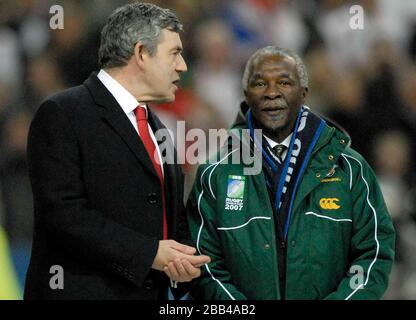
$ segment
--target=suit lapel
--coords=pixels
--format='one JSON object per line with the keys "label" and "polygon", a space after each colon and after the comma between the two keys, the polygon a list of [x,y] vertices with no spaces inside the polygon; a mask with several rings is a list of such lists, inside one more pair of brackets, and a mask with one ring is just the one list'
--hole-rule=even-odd
{"label": "suit lapel", "polygon": [[115,99],[96,76],[96,73],[94,73],[83,83],[88,89],[97,105],[102,107],[102,117],[124,141],[130,150],[144,167],[157,177],[158,177],[151,160],[139,136],[126,115]]}

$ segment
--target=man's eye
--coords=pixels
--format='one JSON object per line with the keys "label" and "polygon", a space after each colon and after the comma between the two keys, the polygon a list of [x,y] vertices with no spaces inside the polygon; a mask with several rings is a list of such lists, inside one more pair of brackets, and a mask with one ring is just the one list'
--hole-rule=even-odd
{"label": "man's eye", "polygon": [[261,82],[258,82],[253,85],[256,87],[261,87],[265,86],[265,83]]}
{"label": "man's eye", "polygon": [[286,86],[290,85],[290,82],[288,81],[281,81],[280,84],[284,86]]}

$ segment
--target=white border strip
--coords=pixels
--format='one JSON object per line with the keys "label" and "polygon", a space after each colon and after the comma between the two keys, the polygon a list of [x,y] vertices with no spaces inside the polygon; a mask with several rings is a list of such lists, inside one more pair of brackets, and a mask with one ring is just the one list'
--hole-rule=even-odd
{"label": "white border strip", "polygon": [[[200,248],[200,238],[201,234],[204,224],[204,220],[200,207],[201,200],[204,192],[202,178],[203,180],[203,176],[208,169],[216,165],[217,165],[238,149],[235,149],[228,154],[222,159],[218,162],[210,165],[202,172],[200,179],[201,189],[201,193],[198,199],[198,211],[200,215],[201,219],[201,225],[198,233],[197,242],[196,244],[198,252],[202,255]],[[214,277],[211,271],[208,266],[208,264],[204,264],[205,267],[213,280],[217,282],[220,286],[227,294],[232,300],[236,300],[232,295],[219,280]],[[212,193],[212,189],[210,187],[211,191]]]}
{"label": "white border strip", "polygon": [[342,157],[347,161],[350,171],[350,190],[352,190],[352,168],[350,163],[347,158],[346,158],[344,154],[342,154]]}
{"label": "white border strip", "polygon": [[313,212],[306,212],[305,215],[314,215],[314,216],[327,219],[338,222],[352,222],[352,220],[350,219],[335,219],[330,217],[317,214]]}
{"label": "white border strip", "polygon": [[216,229],[218,230],[233,230],[241,228],[249,224],[252,220],[259,219],[267,220],[271,220],[271,217],[253,217],[250,219],[245,223],[239,226],[233,227],[222,227]]}
{"label": "white border strip", "polygon": [[214,166],[214,167],[211,171],[209,175],[208,182],[209,188],[212,196],[216,201],[216,198],[213,192],[211,185],[211,178],[212,174],[215,170],[218,165],[227,158],[233,153],[239,149],[235,149],[232,151],[226,156],[221,160],[218,162],[213,164]]}
{"label": "white border strip", "polygon": [[349,300],[352,295],[356,293],[359,289],[363,289],[361,288],[365,285],[364,284],[360,284],[346,299],[344,300]]}
{"label": "white border strip", "polygon": [[[363,166],[361,162],[357,159],[351,156],[345,154],[341,154],[358,162],[360,166],[361,170],[361,176],[367,188],[367,197],[366,199],[369,205],[373,212],[375,223],[374,238],[377,246],[376,253],[376,254],[373,260],[368,269],[367,276],[366,280],[363,286],[366,286],[369,280],[370,273],[372,268],[374,264],[377,260],[379,251],[379,245],[380,247],[377,237],[377,232],[378,224],[376,211],[374,207],[372,205],[369,199],[369,197],[370,191],[369,186],[363,174]],[[347,301],[360,287],[358,287],[355,291],[346,298]]]}

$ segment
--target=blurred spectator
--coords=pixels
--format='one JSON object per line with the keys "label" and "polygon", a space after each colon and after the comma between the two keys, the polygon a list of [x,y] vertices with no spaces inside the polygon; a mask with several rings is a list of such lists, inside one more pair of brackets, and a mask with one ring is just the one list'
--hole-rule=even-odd
{"label": "blurred spectator", "polygon": [[329,55],[329,60],[333,68],[339,71],[350,70],[365,65],[371,51],[372,45],[379,35],[373,21],[374,7],[375,5],[373,1],[363,1],[366,5],[366,10],[364,10],[364,30],[353,30],[350,26],[350,20],[352,16],[349,11],[352,3],[341,1],[323,1],[324,5],[317,18],[317,23],[318,29],[327,47]]}
{"label": "blurred spectator", "polygon": [[196,34],[197,38],[195,42],[197,47],[198,59],[193,69],[196,92],[205,100],[214,107],[220,118],[224,122],[224,126],[228,128],[232,123],[236,117],[242,96],[240,92],[241,82],[237,66],[233,63],[232,48],[234,39],[227,25],[220,20],[209,20],[200,24]]}
{"label": "blurred spectator", "polygon": [[334,88],[333,105],[329,109],[329,117],[342,126],[347,131],[351,138],[352,147],[364,156],[364,158],[369,159],[370,154],[370,150],[367,139],[362,138],[369,136],[368,128],[371,127],[371,123],[374,118],[367,112],[365,102],[365,94],[364,81],[361,74],[352,72],[350,73],[342,73],[338,75],[336,85]]}
{"label": "blurred spectator", "polygon": [[416,13],[416,2],[412,1],[366,0],[359,3],[363,8],[364,30],[355,30],[350,27],[350,19],[354,16],[350,12],[351,5],[358,4],[353,1],[328,0],[323,2],[324,4],[320,15],[317,22],[318,28],[328,48],[332,65],[338,70],[344,70],[353,68],[362,67],[371,59],[371,55],[374,53],[373,48],[375,43],[381,40],[385,40],[402,49],[407,48],[411,35],[411,27],[414,22]]}
{"label": "blurred spectator", "polygon": [[2,197],[5,205],[6,217],[4,222],[11,240],[15,243],[22,243],[26,244],[31,242],[33,223],[32,212],[33,214],[32,195],[26,165],[26,139],[31,118],[31,115],[24,111],[11,115],[5,125],[1,134],[2,139],[1,143],[3,152],[3,156],[0,165],[0,179],[3,193]]}
{"label": "blurred spectator", "polygon": [[[189,163],[186,154],[191,153],[196,157],[199,163],[203,162],[211,155],[216,153],[220,146],[212,144],[208,145],[209,141],[206,139],[197,140],[189,136],[189,131],[193,129],[197,129],[199,133],[203,133],[207,137],[209,133],[209,129],[219,129],[225,127],[225,123],[216,109],[205,101],[195,92],[189,89],[181,89],[177,91],[175,101],[168,104],[154,105],[153,109],[160,119],[172,133],[178,155],[181,160],[183,170],[185,174],[185,186],[184,195],[186,199],[191,189],[198,165],[195,163]],[[197,148],[202,153],[195,154],[191,152]]]}
{"label": "blurred spectator", "polygon": [[0,5],[0,80],[0,113],[1,111],[2,103],[6,102],[10,99],[16,97],[19,93],[19,89],[21,89],[23,72],[22,53],[22,48],[17,33],[10,26],[11,22],[5,19],[9,19],[8,15],[10,8],[6,3],[1,2]]}
{"label": "blurred spectator", "polygon": [[28,0],[19,1],[21,6],[18,30],[23,49],[27,58],[31,58],[42,53],[48,43],[50,38],[49,29],[49,24],[47,23],[49,15],[49,8],[46,0],[40,0],[36,1]]}
{"label": "blurred spectator", "polygon": [[28,266],[32,239],[33,223],[33,211],[32,194],[26,164],[26,139],[32,114],[23,107],[15,106],[15,110],[9,108],[8,112],[3,124],[0,128],[0,189],[4,210],[3,224],[9,236],[11,253],[21,285],[23,286],[26,272]]}
{"label": "blurred spectator", "polygon": [[33,58],[28,63],[27,68],[26,89],[24,98],[25,104],[29,106],[32,111],[36,110],[42,100],[51,95],[65,88],[66,87],[60,70],[54,57],[46,53]]}
{"label": "blurred spectator", "polygon": [[[416,248],[416,223],[411,217],[412,211],[415,212],[414,205],[416,204],[414,200],[415,194],[406,178],[412,169],[410,155],[411,147],[410,140],[406,135],[399,131],[386,131],[375,138],[374,147],[375,170],[389,211],[397,231],[396,246],[396,263],[393,269],[392,277],[389,291],[386,294],[386,298],[412,299],[416,299],[416,260],[412,257]],[[412,202],[412,206],[408,205]]]}
{"label": "blurred spectator", "polygon": [[275,0],[271,1],[267,1],[270,3],[270,10],[267,28],[265,30],[270,32],[269,38],[269,43],[274,43],[281,47],[290,49],[302,53],[305,48],[308,41],[309,31],[306,27],[304,20],[297,7],[293,6],[293,1],[285,0]]}
{"label": "blurred spectator", "polygon": [[413,24],[411,28],[412,30],[412,34],[410,38],[408,50],[410,55],[410,58],[414,61],[416,61],[416,21],[413,21]]}
{"label": "blurred spectator", "polygon": [[416,21],[416,2],[412,0],[393,1],[389,0],[372,0],[372,1],[376,7],[376,18],[377,28],[384,37],[389,39],[396,45],[403,49],[408,48],[413,32],[412,27]]}
{"label": "blurred spectator", "polygon": [[306,47],[308,40],[308,31],[298,6],[293,6],[293,1],[283,0],[231,0],[225,10],[225,16],[231,27],[237,39],[235,54],[236,54],[240,64],[243,64],[255,50],[267,44],[273,44],[300,52]]}
{"label": "blurred spectator", "polygon": [[64,9],[65,16],[64,23],[64,30],[57,29],[52,31],[51,40],[48,47],[48,51],[54,55],[64,79],[66,86],[73,86],[81,84],[90,74],[90,73],[98,68],[97,57],[100,37],[98,31],[92,28],[88,24],[88,13],[82,5],[76,1],[71,1],[70,3],[66,3]]}
{"label": "blurred spectator", "polygon": [[[409,66],[406,71],[401,72],[403,75],[399,84],[399,88],[401,100],[403,107],[400,111],[401,111],[401,116],[406,123],[406,127],[409,127],[409,135],[412,139],[412,158],[411,167],[415,168],[416,164],[416,98],[416,66]],[[416,170],[413,171],[412,177],[416,182]]]}
{"label": "blurred spectator", "polygon": [[403,114],[403,107],[400,95],[399,86],[399,75],[403,69],[407,68],[407,61],[403,51],[401,51],[398,47],[394,47],[392,43],[387,41],[380,41],[375,44],[373,57],[366,71],[368,72],[366,86],[366,104],[368,113],[371,120],[368,124],[368,136],[370,139],[386,130],[399,129],[410,137],[413,135],[411,125],[405,121],[406,115]]}
{"label": "blurred spectator", "polygon": [[333,97],[333,92],[336,86],[336,78],[338,75],[334,73],[334,71],[329,62],[328,52],[324,46],[318,46],[309,51],[304,60],[308,68],[309,82],[309,90],[306,103],[307,105],[320,112],[327,112],[331,105]]}
{"label": "blurred spectator", "polygon": [[403,78],[400,84],[400,91],[401,97],[404,107],[404,112],[405,116],[409,123],[413,124],[413,126],[416,126],[416,66],[411,67],[413,68],[408,69]]}
{"label": "blurred spectator", "polygon": [[374,144],[374,150],[375,168],[384,197],[392,219],[396,221],[404,218],[408,213],[405,212],[405,198],[409,189],[404,179],[410,170],[410,140],[401,131],[387,131],[376,137]]}
{"label": "blurred spectator", "polygon": [[255,50],[268,41],[264,31],[265,27],[263,23],[265,10],[261,3],[263,1],[243,0],[232,0],[227,2],[226,6],[224,8],[224,17],[229,25],[236,39],[236,43],[234,51],[236,61],[241,65],[244,65],[244,63]]}

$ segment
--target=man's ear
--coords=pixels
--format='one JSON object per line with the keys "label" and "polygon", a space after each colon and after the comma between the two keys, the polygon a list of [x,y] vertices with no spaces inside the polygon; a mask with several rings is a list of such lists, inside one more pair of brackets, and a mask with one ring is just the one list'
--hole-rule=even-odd
{"label": "man's ear", "polygon": [[304,87],[302,91],[303,100],[303,104],[304,103],[308,94],[308,87]]}
{"label": "man's ear", "polygon": [[247,105],[249,105],[249,101],[248,94],[246,90],[243,90],[244,96],[244,101],[245,101]]}
{"label": "man's ear", "polygon": [[139,42],[137,42],[134,47],[134,59],[137,65],[141,68],[143,69],[146,56],[148,53],[144,45]]}

